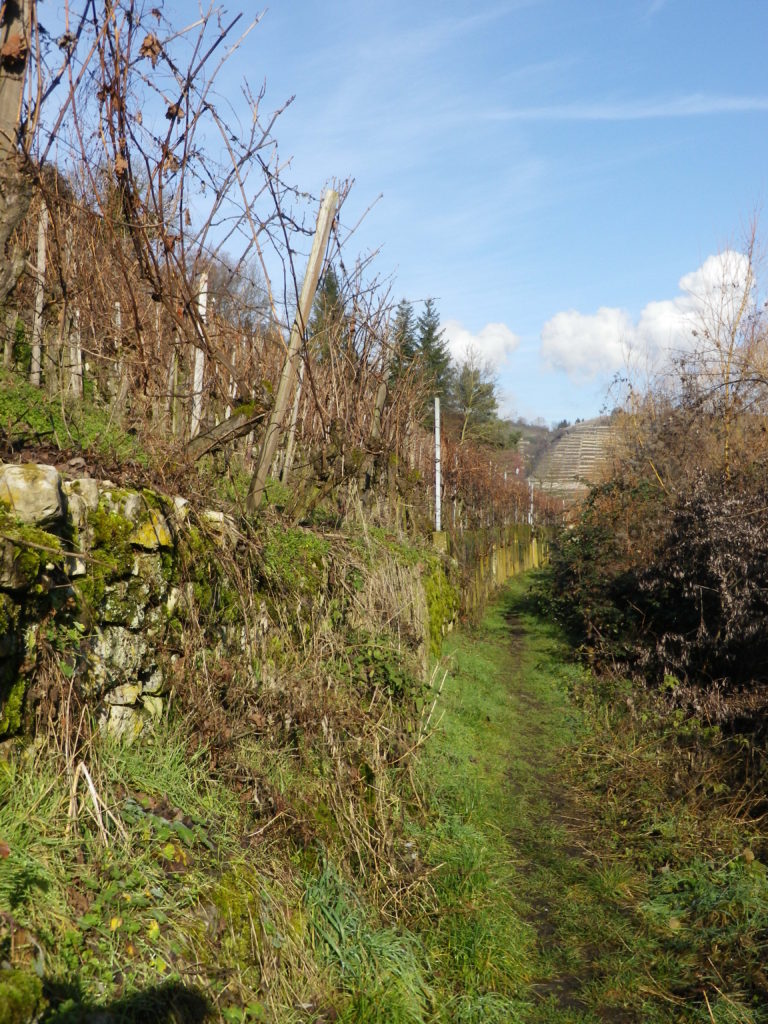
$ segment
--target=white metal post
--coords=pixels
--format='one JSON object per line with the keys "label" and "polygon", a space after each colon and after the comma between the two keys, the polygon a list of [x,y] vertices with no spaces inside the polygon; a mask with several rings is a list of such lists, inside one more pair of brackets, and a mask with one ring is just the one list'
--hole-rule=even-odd
{"label": "white metal post", "polygon": [[529,483],[530,495],[529,514],[528,519],[529,525],[533,526],[534,516],[534,481],[530,479]]}
{"label": "white metal post", "polygon": [[[194,352],[191,420],[190,429],[190,437],[194,438],[198,434],[202,420],[203,392],[205,357],[202,347],[196,347]],[[208,300],[208,271],[203,271],[200,276],[197,306],[198,304],[198,314],[203,325],[206,324]]]}
{"label": "white metal post", "polygon": [[436,395],[434,400],[435,418],[435,529],[437,533],[441,532],[441,450],[440,427],[440,399]]}

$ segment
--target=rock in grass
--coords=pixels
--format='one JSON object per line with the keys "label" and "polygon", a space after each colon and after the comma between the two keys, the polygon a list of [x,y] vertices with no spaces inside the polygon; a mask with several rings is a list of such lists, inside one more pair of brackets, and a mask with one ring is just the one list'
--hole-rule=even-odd
{"label": "rock in grass", "polygon": [[10,970],[0,970],[0,1024],[32,1024],[37,1018],[42,1008],[42,983],[36,975],[23,971],[12,969]]}

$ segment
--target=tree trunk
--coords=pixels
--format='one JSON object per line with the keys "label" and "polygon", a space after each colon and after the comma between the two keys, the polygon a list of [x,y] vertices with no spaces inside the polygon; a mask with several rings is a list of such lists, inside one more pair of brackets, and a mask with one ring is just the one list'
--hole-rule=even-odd
{"label": "tree trunk", "polygon": [[25,267],[26,255],[17,244],[11,245],[11,238],[26,216],[32,193],[32,184],[25,160],[18,150],[18,134],[25,76],[29,51],[29,26],[32,0],[6,0],[2,5],[3,21],[0,27],[0,306],[4,303],[13,290]]}

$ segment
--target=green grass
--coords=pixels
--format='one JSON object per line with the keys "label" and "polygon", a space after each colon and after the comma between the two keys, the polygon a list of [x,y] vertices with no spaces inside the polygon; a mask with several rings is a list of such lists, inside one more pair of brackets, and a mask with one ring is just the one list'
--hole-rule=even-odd
{"label": "green grass", "polygon": [[134,436],[124,430],[113,412],[92,400],[87,389],[84,398],[76,402],[49,397],[44,389],[34,387],[21,375],[0,369],[0,435],[16,446],[33,446],[38,443],[52,445],[61,450],[77,449],[121,460],[131,460],[143,465],[148,464],[148,456]]}
{"label": "green grass", "polygon": [[512,582],[476,632],[457,636],[448,647],[455,667],[445,686],[439,732],[432,738],[418,772],[433,816],[412,835],[429,870],[434,896],[418,929],[445,994],[446,1020],[492,1020],[546,1024],[573,1022],[764,1022],[768,1019],[764,967],[768,942],[768,877],[758,855],[767,848],[758,828],[729,812],[740,796],[730,790],[723,739],[717,731],[674,716],[662,717],[624,682],[598,682],[574,662],[557,631],[539,617],[529,595],[530,578]]}
{"label": "green grass", "polygon": [[[193,752],[181,723],[166,723],[131,747],[95,738],[83,753],[97,791],[120,825],[103,813],[109,836],[102,841],[82,778],[76,822],[68,816],[71,768],[55,745],[32,748],[0,762],[0,836],[10,852],[0,863],[0,904],[14,919],[0,918],[0,961],[9,958],[43,974],[44,1024],[72,1024],[105,1009],[115,1021],[306,1024],[334,1020],[349,1024],[712,1024],[767,1024],[761,989],[768,936],[768,880],[762,862],[768,847],[758,822],[734,815],[721,735],[675,716],[663,719],[623,682],[597,682],[573,662],[556,631],[537,616],[524,580],[512,583],[476,629],[451,636],[443,656],[450,670],[442,691],[427,694],[426,709],[437,698],[428,735],[409,760],[419,730],[406,731],[375,763],[334,761],[321,744],[303,749],[300,735],[284,744],[256,735],[240,743],[237,762],[215,770],[204,746]],[[290,559],[303,571],[321,570],[302,533],[271,534],[271,564]],[[276,802],[272,810],[256,809],[255,792]],[[357,815],[345,832],[342,814]],[[0,983],[17,984],[0,970]]]}

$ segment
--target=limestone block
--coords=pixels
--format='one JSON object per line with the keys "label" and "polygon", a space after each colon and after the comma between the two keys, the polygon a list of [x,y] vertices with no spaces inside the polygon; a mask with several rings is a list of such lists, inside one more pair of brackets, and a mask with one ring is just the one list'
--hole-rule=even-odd
{"label": "limestone block", "polygon": [[189,501],[181,496],[174,496],[172,500],[173,502],[174,517],[176,518],[177,522],[182,523],[188,521],[189,511]]}
{"label": "limestone block", "polygon": [[110,705],[106,715],[102,720],[102,727],[106,729],[107,733],[113,737],[130,743],[137,739],[143,730],[145,722],[145,717],[139,709],[123,705]]}
{"label": "limestone block", "polygon": [[163,548],[173,548],[173,540],[168,523],[163,515],[154,509],[150,509],[147,519],[138,524],[129,538],[131,544],[146,550],[154,551]]}
{"label": "limestone block", "polygon": [[220,511],[216,510],[206,509],[201,514],[202,519],[212,530],[216,534],[222,539],[233,545],[237,543],[239,536],[237,528],[234,519],[230,516]]}
{"label": "limestone block", "polygon": [[140,494],[134,492],[130,492],[123,498],[121,510],[125,518],[133,522],[137,522],[141,517],[143,510],[143,502]]}
{"label": "limestone block", "polygon": [[[67,507],[70,519],[77,532],[81,533],[87,528],[88,507],[84,498],[75,492],[67,495]],[[66,494],[66,482],[64,486]]]}
{"label": "limestone block", "polygon": [[87,566],[85,560],[75,555],[67,556],[66,562],[67,568],[67,572],[70,578],[75,578],[87,575]]}
{"label": "limestone block", "polygon": [[64,517],[64,499],[60,476],[55,467],[30,463],[20,465],[0,464],[0,503],[6,505],[15,516],[27,524],[38,525],[55,523]]}
{"label": "limestone block", "polygon": [[149,649],[145,638],[120,625],[109,625],[102,628],[96,628],[93,644],[89,657],[88,681],[86,685],[87,695],[100,695],[125,683],[135,682],[140,676]]}
{"label": "limestone block", "polygon": [[162,693],[165,688],[165,680],[161,669],[155,669],[143,683],[142,692],[142,698],[146,704],[147,695],[156,696]]}
{"label": "limestone block", "polygon": [[108,705],[117,705],[132,706],[136,704],[142,692],[142,687],[141,683],[123,683],[106,693],[104,699]]}
{"label": "limestone block", "polygon": [[143,695],[142,700],[143,706],[153,721],[157,721],[162,717],[164,704],[161,697],[157,696]]}
{"label": "limestone block", "polygon": [[72,496],[76,496],[82,500],[89,511],[96,511],[99,501],[99,482],[91,478],[79,478],[73,480],[65,481],[63,485],[64,491],[70,501]]}
{"label": "limestone block", "polygon": [[143,631],[145,636],[153,643],[160,643],[164,637],[168,619],[164,605],[152,605],[147,608],[143,624]]}
{"label": "limestone block", "polygon": [[135,553],[133,561],[132,576],[142,581],[146,589],[148,600],[159,601],[163,599],[167,593],[169,584],[164,571],[163,557],[158,553],[147,553],[143,551]]}

